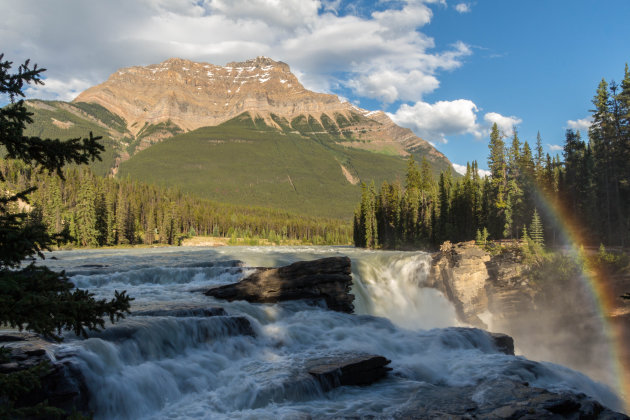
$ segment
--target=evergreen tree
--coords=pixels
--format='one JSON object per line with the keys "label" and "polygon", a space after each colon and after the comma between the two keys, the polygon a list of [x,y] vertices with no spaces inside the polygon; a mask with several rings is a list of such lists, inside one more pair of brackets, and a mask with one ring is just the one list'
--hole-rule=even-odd
{"label": "evergreen tree", "polygon": [[445,171],[440,174],[439,184],[438,186],[439,190],[438,194],[439,206],[439,210],[438,233],[440,241],[446,240],[451,236],[453,232],[451,220],[451,198],[452,176],[450,171]]}
{"label": "evergreen tree", "polygon": [[[42,251],[49,249],[56,242],[66,238],[59,235],[50,235],[44,225],[38,221],[29,220],[28,214],[10,211],[11,206],[19,200],[27,201],[32,189],[9,191],[0,198],[0,322],[13,328],[25,329],[61,340],[60,334],[63,329],[73,330],[77,334],[85,334],[86,329],[97,329],[104,326],[103,317],[108,316],[112,321],[125,315],[129,311],[130,299],[125,292],[116,292],[113,300],[96,300],[91,293],[75,288],[65,275],[35,264],[21,265],[25,259],[35,256],[43,257]],[[22,98],[24,84],[42,84],[41,74],[45,69],[38,69],[36,65],[31,68],[28,61],[19,67],[17,73],[10,73],[12,62],[4,61],[0,53],[0,95],[9,97],[9,105],[0,109],[0,142],[5,158],[21,160],[28,165],[38,165],[44,171],[63,177],[62,168],[66,163],[85,164],[98,158],[103,148],[92,134],[87,138],[77,138],[64,141],[24,136],[23,131],[32,120]],[[9,418],[51,414],[44,407],[32,408],[15,406],[20,391],[11,387],[28,379],[30,387],[46,367],[40,367],[32,370],[10,374],[3,373],[0,382],[0,396],[2,415]],[[0,180],[5,181],[4,175],[0,173]]]}
{"label": "evergreen tree", "polygon": [[95,204],[96,200],[96,195],[91,182],[87,181],[81,183],[81,187],[79,191],[77,206],[76,220],[77,226],[77,240],[80,245],[94,247],[98,246],[97,216]]}
{"label": "evergreen tree", "polygon": [[598,87],[596,95],[592,101],[595,106],[593,113],[593,122],[589,130],[589,137],[592,144],[594,153],[598,195],[598,200],[602,205],[603,209],[601,221],[603,225],[601,229],[605,234],[607,238],[613,237],[613,229],[614,223],[612,210],[613,198],[611,185],[612,179],[612,149],[611,134],[612,128],[611,126],[612,116],[609,109],[610,99],[608,89],[608,84],[603,78]]}
{"label": "evergreen tree", "polygon": [[538,132],[537,135],[535,152],[535,169],[536,179],[538,183],[541,183],[541,178],[543,171],[545,160],[544,152],[540,132]]}
{"label": "evergreen tree", "polygon": [[490,152],[488,159],[488,163],[490,171],[490,188],[488,200],[490,205],[488,212],[488,228],[491,235],[495,238],[499,238],[503,236],[505,221],[505,214],[508,184],[507,171],[507,165],[505,157],[505,144],[495,122],[492,127],[489,146]]}
{"label": "evergreen tree", "polygon": [[420,189],[422,186],[422,176],[420,172],[412,154],[408,159],[405,188],[408,189],[413,188]]}
{"label": "evergreen tree", "polygon": [[119,186],[116,202],[115,221],[116,244],[129,244],[129,234],[128,230],[129,224],[128,220],[129,218],[129,205],[127,201],[127,195],[122,186]]}
{"label": "evergreen tree", "polygon": [[541,246],[544,246],[544,237],[543,226],[541,220],[537,211],[535,208],[530,226],[530,236],[533,242]]}

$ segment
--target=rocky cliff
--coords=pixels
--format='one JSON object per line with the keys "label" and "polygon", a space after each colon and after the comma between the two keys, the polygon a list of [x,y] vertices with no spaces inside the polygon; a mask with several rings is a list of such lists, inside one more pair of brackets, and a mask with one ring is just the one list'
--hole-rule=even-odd
{"label": "rocky cliff", "polygon": [[[414,135],[412,131],[398,126],[383,112],[364,110],[341,100],[335,95],[314,92],[306,89],[292,72],[287,64],[263,56],[242,62],[234,62],[221,66],[175,58],[169,59],[159,64],[123,68],[111,75],[108,80],[83,92],[75,99],[73,103],[92,103],[100,105],[126,121],[128,130],[136,137],[147,127],[170,123],[184,132],[207,126],[215,126],[248,111],[254,118],[261,118],[268,125],[282,129],[287,126],[296,128],[293,123],[296,118],[302,118],[310,131],[328,133],[345,133],[344,142],[347,146],[373,150],[389,150],[404,156],[410,153],[419,153],[427,156],[430,161],[439,161],[441,167],[450,165],[446,157],[424,140]],[[172,130],[161,130],[155,141],[168,137]]]}
{"label": "rocky cliff", "polygon": [[[611,337],[606,335],[602,317],[608,318],[606,322],[616,322],[615,313],[603,312],[594,302],[593,292],[580,274],[561,276],[563,269],[552,268],[544,273],[546,277],[542,279],[533,272],[536,268],[527,266],[516,248],[507,248],[500,253],[492,255],[472,242],[453,244],[447,241],[434,256],[428,286],[441,290],[455,306],[459,318],[463,323],[495,331],[500,331],[514,337],[519,353],[531,359],[555,362],[581,371],[598,380],[615,385],[614,372],[610,372],[609,363]],[[617,329],[620,337],[612,337],[614,341],[627,340],[627,327]],[[630,367],[630,357],[623,353],[626,362]]]}
{"label": "rocky cliff", "polygon": [[516,253],[505,253],[493,256],[472,241],[455,244],[446,242],[442,245],[440,251],[434,255],[428,286],[441,290],[455,306],[458,316],[463,322],[484,328],[489,326],[482,319],[486,315],[492,315],[495,325],[503,320],[516,318],[533,307],[533,298],[535,291],[527,277],[523,275],[524,266]]}

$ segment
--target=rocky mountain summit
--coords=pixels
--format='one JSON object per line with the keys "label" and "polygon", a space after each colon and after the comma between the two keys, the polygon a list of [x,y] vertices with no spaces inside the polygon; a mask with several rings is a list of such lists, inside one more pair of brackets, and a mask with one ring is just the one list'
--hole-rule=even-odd
{"label": "rocky mountain summit", "polygon": [[305,89],[291,72],[287,64],[262,57],[243,62],[231,62],[224,67],[206,63],[200,63],[177,58],[171,58],[159,64],[126,68],[113,73],[106,82],[91,88],[80,94],[74,101],[98,103],[126,120],[132,132],[138,133],[145,122],[155,124],[169,120],[187,131],[201,127],[217,125],[247,111],[254,112],[267,118],[271,112],[289,119],[304,113],[339,112],[347,113],[351,105],[339,101],[336,96],[312,92]]}
{"label": "rocky mountain summit", "polygon": [[441,171],[453,171],[451,162],[431,145],[408,129],[397,126],[385,112],[361,109],[332,95],[310,91],[304,87],[286,64],[263,56],[222,66],[173,58],[158,64],[120,69],[102,83],[83,92],[72,102],[27,100],[33,122],[27,126],[26,135],[65,139],[85,136],[89,132],[101,137],[105,148],[102,162],[92,164],[91,168],[97,175],[126,177],[150,184],[178,188],[183,192],[222,203],[273,208],[316,216],[350,218],[360,195],[360,182],[379,184],[403,178],[407,167],[406,159],[411,154],[418,163],[425,157],[437,177]]}
{"label": "rocky mountain summit", "polygon": [[128,131],[137,137],[148,126],[164,123],[173,125],[184,131],[188,131],[207,126],[216,126],[248,111],[255,119],[262,119],[267,125],[281,129],[299,117],[307,121],[315,121],[322,132],[344,132],[353,136],[350,146],[374,150],[388,148],[403,156],[417,149],[429,154],[431,159],[447,161],[446,157],[409,130],[398,126],[383,111],[368,111],[341,100],[335,95],[314,92],[306,89],[292,72],[287,64],[263,56],[242,62],[232,62],[222,66],[176,58],[169,59],[159,64],[123,68],[111,75],[108,80],[81,93],[73,102],[98,104],[126,121]]}

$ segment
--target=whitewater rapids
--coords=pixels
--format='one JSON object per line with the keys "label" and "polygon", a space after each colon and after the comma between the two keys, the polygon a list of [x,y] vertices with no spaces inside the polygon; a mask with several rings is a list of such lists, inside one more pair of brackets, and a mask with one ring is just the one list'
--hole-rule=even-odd
{"label": "whitewater rapids", "polygon": [[[69,355],[86,380],[95,419],[274,419],[390,416],[414,393],[428,385],[457,387],[478,384],[482,379],[507,377],[554,391],[568,390],[586,393],[613,410],[622,410],[622,404],[613,391],[578,372],[550,363],[538,363],[534,370],[526,359],[499,353],[486,334],[479,330],[450,328],[459,326],[453,306],[438,290],[423,287],[430,268],[430,254],[423,253],[368,251],[344,247],[251,247],[61,251],[48,255],[45,264],[54,269],[65,270],[77,287],[90,289],[99,298],[112,298],[114,290],[126,290],[134,299],[131,310],[138,313],[85,340],[68,334],[64,343],[54,348],[58,357]],[[297,261],[345,254],[352,259],[356,315],[350,315],[299,302],[276,304],[252,304],[245,302],[226,302],[203,295],[202,291],[215,286],[237,282],[259,266],[281,266]],[[387,378],[367,387],[339,387],[325,394],[315,381],[297,381],[300,370],[308,360],[349,352],[372,353],[389,358],[393,369]],[[199,310],[221,306],[229,316],[197,317]],[[188,316],[168,316],[166,309],[188,310]],[[240,320],[248,319],[251,329]]]}

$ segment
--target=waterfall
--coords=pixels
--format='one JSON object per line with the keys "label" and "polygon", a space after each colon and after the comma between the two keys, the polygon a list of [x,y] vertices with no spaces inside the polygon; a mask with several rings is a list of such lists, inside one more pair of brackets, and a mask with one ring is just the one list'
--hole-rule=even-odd
{"label": "waterfall", "polygon": [[434,288],[425,287],[430,268],[431,258],[429,253],[414,253],[387,255],[376,253],[370,256],[354,260],[353,281],[353,292],[357,296],[356,307],[356,312],[370,314],[387,318],[400,327],[412,329],[421,329],[440,328],[458,325],[455,311],[453,306],[443,294]]}
{"label": "waterfall", "polygon": [[[453,307],[440,292],[424,287],[430,265],[430,256],[425,253],[364,251],[351,248],[321,247],[270,248],[226,247],[219,249],[134,250],[131,254],[124,250],[56,253],[58,259],[48,262],[55,269],[66,269],[77,286],[89,288],[98,297],[110,297],[114,290],[126,290],[134,298],[132,316],[84,339],[67,334],[65,342],[56,348],[56,357],[72,364],[84,377],[95,419],[228,419],[282,419],[374,416],[387,419],[425,392],[473,387],[481,402],[487,378],[524,381],[536,386],[588,393],[613,408],[621,407],[613,392],[579,373],[557,365],[536,363],[499,352],[489,334],[477,329],[458,328]],[[201,290],[237,281],[253,271],[251,267],[276,265],[342,254],[352,259],[356,314],[339,313],[299,301],[276,304],[251,304],[243,301],[227,302],[204,296]],[[341,387],[326,393],[304,368],[313,359],[350,353],[380,354],[391,360],[392,374],[369,387]]]}

